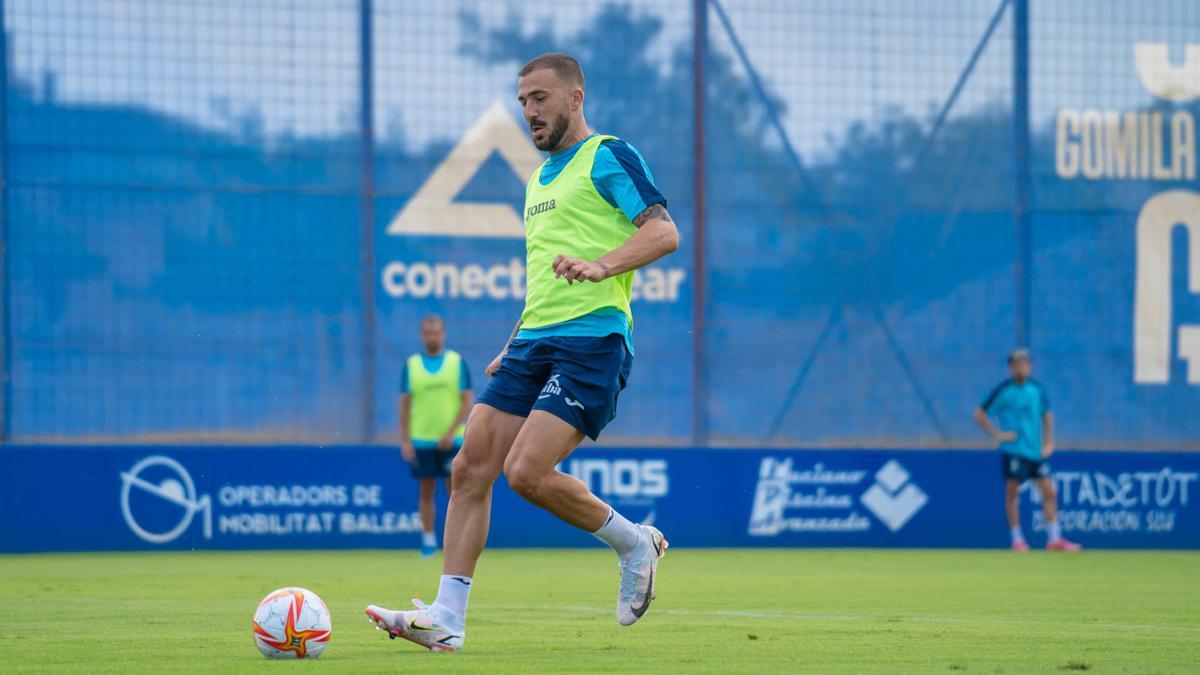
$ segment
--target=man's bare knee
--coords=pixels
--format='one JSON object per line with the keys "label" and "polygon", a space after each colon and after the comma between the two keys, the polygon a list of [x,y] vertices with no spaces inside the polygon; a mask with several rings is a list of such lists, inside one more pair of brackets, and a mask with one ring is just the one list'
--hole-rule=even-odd
{"label": "man's bare knee", "polygon": [[545,475],[543,471],[529,462],[511,458],[505,463],[504,472],[508,482],[513,491],[529,501],[536,503],[540,492],[540,486]]}
{"label": "man's bare knee", "polygon": [[452,473],[454,480],[456,492],[461,492],[465,496],[487,488],[490,482],[487,478],[488,470],[477,463],[473,463],[460,455],[452,462]]}
{"label": "man's bare knee", "polygon": [[1056,490],[1053,482],[1047,479],[1039,480],[1039,486],[1043,495],[1043,499],[1049,501],[1057,498]]}
{"label": "man's bare knee", "polygon": [[463,445],[452,461],[451,470],[453,488],[450,492],[451,499],[457,502],[464,499],[476,501],[488,499],[493,485],[500,475],[504,461],[524,419],[495,409],[485,404],[476,404],[468,423]]}
{"label": "man's bare knee", "polygon": [[481,498],[489,492],[499,473],[498,468],[485,457],[479,458],[467,453],[465,447],[452,461],[451,473],[453,477],[453,490],[449,493],[453,499],[471,498]]}

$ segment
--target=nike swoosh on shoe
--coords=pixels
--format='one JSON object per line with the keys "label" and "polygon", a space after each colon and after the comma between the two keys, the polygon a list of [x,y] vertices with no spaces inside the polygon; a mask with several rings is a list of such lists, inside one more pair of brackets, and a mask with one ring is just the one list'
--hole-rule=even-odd
{"label": "nike swoosh on shoe", "polygon": [[646,593],[640,606],[641,607],[630,607],[631,613],[636,617],[640,618],[643,616],[649,605],[652,597],[652,593],[654,578],[654,572],[652,568],[649,577],[649,582]]}

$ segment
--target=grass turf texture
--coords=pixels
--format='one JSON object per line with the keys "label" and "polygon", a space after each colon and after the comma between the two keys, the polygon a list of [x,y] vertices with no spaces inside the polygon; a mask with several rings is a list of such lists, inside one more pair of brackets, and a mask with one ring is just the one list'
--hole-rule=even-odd
{"label": "grass turf texture", "polygon": [[[479,672],[582,671],[937,671],[1014,672],[1076,670],[1151,672],[1197,671],[1200,660],[1200,553],[1106,552],[1067,554],[949,551],[671,550],[660,566],[657,601],[642,622],[625,629],[615,621],[616,561],[610,552],[599,550],[486,551],[473,589],[466,651],[455,655],[435,655],[374,630],[361,611],[370,602],[403,608],[414,593],[432,601],[441,560],[422,560],[410,551],[89,554],[0,556],[0,671],[272,671],[295,668],[342,672],[430,669]],[[307,663],[269,662],[260,656],[251,638],[250,619],[257,602],[270,590],[287,584],[310,587],[330,605],[335,631],[322,658]]]}

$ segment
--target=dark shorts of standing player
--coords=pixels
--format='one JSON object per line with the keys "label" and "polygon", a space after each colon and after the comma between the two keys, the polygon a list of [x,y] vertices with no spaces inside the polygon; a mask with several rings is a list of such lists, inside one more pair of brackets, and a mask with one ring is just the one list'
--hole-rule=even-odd
{"label": "dark shorts of standing player", "polygon": [[1051,468],[1048,461],[1036,461],[1003,452],[1000,456],[1001,461],[1002,475],[1004,479],[1014,479],[1022,482],[1044,478],[1049,478],[1051,474]]}
{"label": "dark shorts of standing player", "polygon": [[450,450],[446,451],[439,450],[435,444],[426,444],[418,441],[413,443],[416,459],[410,466],[411,477],[419,479],[426,478],[450,478],[452,461],[462,447],[462,439],[458,438]]}

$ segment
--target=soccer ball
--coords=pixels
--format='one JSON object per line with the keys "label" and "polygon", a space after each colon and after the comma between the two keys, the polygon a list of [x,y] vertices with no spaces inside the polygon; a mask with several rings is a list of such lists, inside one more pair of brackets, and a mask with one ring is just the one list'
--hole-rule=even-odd
{"label": "soccer ball", "polygon": [[271,592],[260,603],[254,615],[253,622],[254,639],[261,653],[269,659],[316,658],[322,653],[330,638],[332,631],[330,614],[326,604],[314,592],[298,587],[286,587]]}

